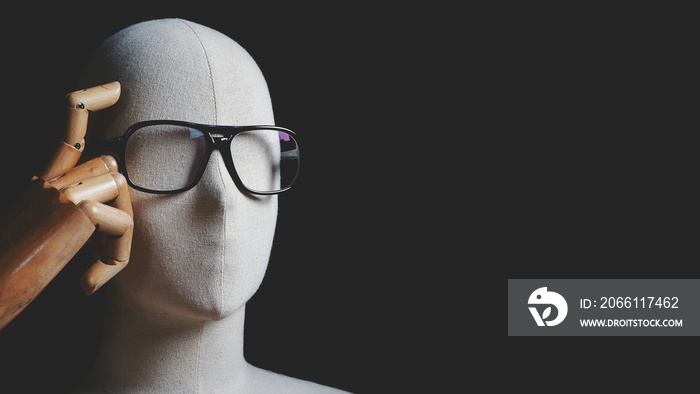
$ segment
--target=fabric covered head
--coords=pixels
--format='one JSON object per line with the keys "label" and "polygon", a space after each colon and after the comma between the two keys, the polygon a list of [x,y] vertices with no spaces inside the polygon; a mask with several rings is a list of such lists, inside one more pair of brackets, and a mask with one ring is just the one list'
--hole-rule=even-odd
{"label": "fabric covered head", "polygon": [[[134,209],[135,230],[131,259],[128,267],[112,280],[115,299],[119,305],[163,312],[163,316],[221,319],[241,307],[259,287],[265,272],[271,249],[277,213],[277,196],[251,196],[240,191],[232,180],[219,153],[215,151],[199,184],[189,191],[172,195],[156,195],[130,190]],[[239,125],[274,124],[271,102],[264,77],[251,56],[238,44],[223,34],[201,25],[180,19],[165,19],[140,23],[118,32],[99,46],[88,66],[83,81],[85,87],[119,80],[123,94],[115,106],[104,113],[92,114],[87,141],[121,136],[131,124],[146,120],[178,120],[215,125]],[[179,158],[173,157],[169,164],[177,172]],[[148,167],[148,158],[140,158],[139,162]]]}

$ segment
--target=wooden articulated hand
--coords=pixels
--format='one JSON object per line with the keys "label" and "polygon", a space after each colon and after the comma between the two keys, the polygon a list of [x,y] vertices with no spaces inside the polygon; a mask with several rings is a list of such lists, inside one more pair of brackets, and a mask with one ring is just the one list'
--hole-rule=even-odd
{"label": "wooden articulated hand", "polygon": [[92,294],[128,264],[133,232],[133,214],[126,180],[118,171],[116,160],[110,156],[100,156],[75,167],[84,149],[88,114],[111,106],[118,100],[121,91],[118,81],[68,94],[68,115],[65,135],[45,171],[33,179],[26,193],[4,218],[0,219],[0,330],[13,320],[54,278],[97,231],[101,247],[98,260],[83,275],[81,283],[85,294]]}

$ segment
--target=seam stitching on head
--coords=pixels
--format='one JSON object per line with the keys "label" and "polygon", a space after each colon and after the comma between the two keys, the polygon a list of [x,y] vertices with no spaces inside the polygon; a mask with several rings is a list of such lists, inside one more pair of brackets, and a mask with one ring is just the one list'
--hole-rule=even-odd
{"label": "seam stitching on head", "polygon": [[199,366],[201,358],[201,346],[204,327],[205,322],[202,322],[199,332],[197,342],[197,355],[196,353],[197,358],[195,366],[194,374],[195,384],[195,393],[200,393],[199,374]]}
{"label": "seam stitching on head", "polygon": [[207,65],[211,88],[213,100],[214,110],[214,124],[218,124],[218,115],[216,95],[214,87],[213,75],[210,61],[208,56],[207,51],[202,41],[197,33],[193,28],[187,21],[181,20],[186,26],[190,29],[197,39],[204,53],[205,58]]}
{"label": "seam stitching on head", "polygon": [[[214,108],[214,124],[218,126],[218,115],[216,95],[214,87],[213,75],[210,61],[205,47],[201,39],[197,33],[187,21],[181,20],[193,33],[197,39],[204,53],[207,65],[211,86]],[[219,318],[223,316],[225,309],[224,275],[225,267],[225,260],[227,246],[225,242],[222,252],[220,270],[220,295],[221,309],[219,312]],[[223,186],[226,187],[226,182],[223,174],[218,165],[216,167]],[[226,226],[226,212],[224,209],[224,226]],[[227,232],[226,228],[224,228],[224,234]]]}
{"label": "seam stitching on head", "polygon": [[[224,241],[223,245],[220,260],[220,298],[221,308],[219,312],[219,317],[223,317],[225,309],[225,294],[224,290],[225,286],[225,265],[227,253],[228,243]],[[227,226],[227,216],[228,214],[227,209],[223,209],[223,234],[227,234],[228,229]],[[224,188],[227,188],[223,173],[218,165],[217,167],[221,181]]]}

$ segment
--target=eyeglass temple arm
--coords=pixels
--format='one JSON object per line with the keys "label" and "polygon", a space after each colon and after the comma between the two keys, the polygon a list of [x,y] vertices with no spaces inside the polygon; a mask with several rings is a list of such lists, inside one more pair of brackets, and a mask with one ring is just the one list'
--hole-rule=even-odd
{"label": "eyeglass temple arm", "polygon": [[121,86],[117,81],[73,92],[66,96],[67,108],[67,120],[63,137],[56,151],[43,172],[38,176],[47,181],[65,173],[77,163],[84,149],[85,142],[84,138],[87,131],[87,121],[90,111],[98,111],[111,106],[117,102],[121,93]]}

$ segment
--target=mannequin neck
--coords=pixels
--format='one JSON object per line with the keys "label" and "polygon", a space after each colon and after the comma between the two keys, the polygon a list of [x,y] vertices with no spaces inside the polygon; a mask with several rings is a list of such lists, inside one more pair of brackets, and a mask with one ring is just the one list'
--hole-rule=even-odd
{"label": "mannequin neck", "polygon": [[163,312],[155,313],[134,308],[116,308],[118,313],[109,313],[105,325],[105,331],[90,381],[91,386],[111,392],[129,391],[134,392],[207,392],[225,387],[229,389],[244,386],[250,370],[243,354],[243,340],[245,305],[231,315],[217,321],[178,316]]}

